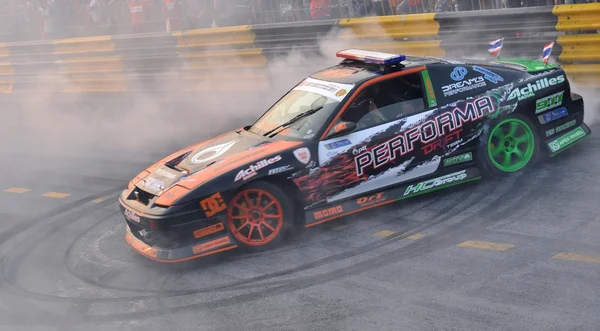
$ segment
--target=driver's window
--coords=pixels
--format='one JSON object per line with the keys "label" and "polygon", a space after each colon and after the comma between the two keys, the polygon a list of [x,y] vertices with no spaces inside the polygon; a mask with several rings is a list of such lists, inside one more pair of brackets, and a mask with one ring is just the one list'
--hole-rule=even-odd
{"label": "driver's window", "polygon": [[338,121],[353,122],[357,124],[357,130],[365,129],[416,114],[425,110],[425,102],[421,84],[421,75],[418,73],[398,77],[386,80],[382,82],[371,85],[364,89],[360,93],[352,102]]}

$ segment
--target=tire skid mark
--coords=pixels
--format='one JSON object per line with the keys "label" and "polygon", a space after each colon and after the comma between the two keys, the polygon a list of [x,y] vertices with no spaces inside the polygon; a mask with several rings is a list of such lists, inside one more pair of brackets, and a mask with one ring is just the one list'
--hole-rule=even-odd
{"label": "tire skid mark", "polygon": [[[296,267],[276,272],[217,286],[213,286],[192,290],[177,290],[175,291],[163,290],[154,291],[150,290],[132,290],[128,288],[116,286],[107,286],[95,280],[87,278],[83,278],[73,273],[67,262],[65,265],[70,273],[85,282],[98,287],[132,292],[151,293],[155,294],[133,296],[106,298],[80,298],[54,295],[32,292],[13,282],[11,283],[21,294],[34,299],[49,301],[78,302],[86,301],[89,302],[116,302],[131,301],[164,297],[182,296],[203,293],[208,293],[253,288],[257,286],[265,286],[265,284],[257,285],[253,285],[253,283],[283,276],[319,267],[345,259],[351,258],[382,247],[403,239],[415,233],[423,231],[435,225],[435,223],[426,223],[426,224],[413,230],[406,232],[399,236],[394,236],[382,239],[348,251],[304,264]],[[457,194],[456,201],[462,201],[466,200],[463,196],[476,194],[471,190]],[[87,232],[99,225],[101,221],[95,223],[82,233]],[[105,204],[112,203],[113,198],[95,206],[99,208]],[[440,216],[435,220],[441,220],[446,209],[440,211]],[[16,270],[20,264],[11,266],[11,269]],[[23,261],[24,255],[18,260]],[[67,222],[73,222],[68,218]]]}
{"label": "tire skid mark", "polygon": [[[491,220],[476,216],[486,216],[490,211],[520,200],[518,198],[528,193],[515,194],[516,188],[526,183],[515,180],[504,192],[490,202],[478,208],[474,213],[464,217],[455,224],[451,225],[439,232],[417,241],[367,260],[329,272],[293,279],[280,283],[263,284],[259,286],[272,285],[273,287],[236,296],[200,303],[157,310],[157,309],[105,315],[88,315],[87,321],[119,321],[143,318],[168,313],[175,313],[222,307],[257,300],[271,296],[282,294],[324,283],[340,277],[345,277],[363,272],[392,263],[419,256],[440,249],[447,247],[460,240],[459,237],[470,229],[476,229]],[[441,214],[438,218],[447,220],[464,213],[466,209],[455,206]],[[377,241],[375,246],[382,246],[409,235],[416,231]],[[470,191],[470,196],[474,196],[481,201],[480,191],[476,189]],[[494,187],[486,190],[484,196],[492,194],[500,183],[496,182]],[[440,223],[434,222],[423,226],[428,228],[445,223],[442,219]],[[329,258],[321,259],[318,264],[331,259]],[[465,203],[470,203],[470,199],[463,199]],[[308,263],[312,266],[317,263]],[[424,231],[420,228],[418,232]],[[266,277],[256,277],[266,279]],[[146,295],[144,299],[149,299]]]}

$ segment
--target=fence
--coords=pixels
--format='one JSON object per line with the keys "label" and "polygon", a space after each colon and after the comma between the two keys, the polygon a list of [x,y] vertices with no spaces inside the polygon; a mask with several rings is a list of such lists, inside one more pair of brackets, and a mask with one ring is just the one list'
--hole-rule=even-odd
{"label": "fence", "polygon": [[[502,56],[518,56],[539,58],[544,45],[552,40],[557,43],[552,52],[553,58],[563,65],[570,79],[580,87],[600,88],[600,14],[600,4],[579,4],[548,7],[537,7],[471,12],[453,12],[342,19],[190,30],[184,32],[97,37],[26,43],[10,43],[0,46],[0,91],[7,93],[30,92],[45,84],[55,84],[59,79],[64,81],[63,91],[118,92],[137,90],[152,91],[157,89],[157,83],[180,90],[194,90],[259,91],[273,88],[273,73],[266,70],[270,63],[294,51],[315,56],[323,55],[320,45],[328,44],[367,48],[375,50],[427,56],[482,56],[487,53],[488,42],[500,37],[506,38]],[[239,84],[240,80],[250,84]]]}
{"label": "fence", "polygon": [[[31,40],[69,38],[108,35],[128,34],[138,32],[165,32],[169,18],[169,31],[228,26],[307,21],[329,19],[341,19],[372,16],[401,15],[423,13],[464,11],[539,6],[549,6],[577,2],[595,2],[599,0],[380,0],[376,1],[370,0],[0,0],[0,41],[9,42]],[[166,10],[167,6],[172,1],[173,5],[170,10]]]}

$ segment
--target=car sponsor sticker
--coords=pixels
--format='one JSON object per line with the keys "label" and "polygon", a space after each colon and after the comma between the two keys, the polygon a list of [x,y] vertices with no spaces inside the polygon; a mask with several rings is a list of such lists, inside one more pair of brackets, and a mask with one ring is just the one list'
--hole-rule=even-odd
{"label": "car sponsor sticker", "polygon": [[151,177],[147,177],[149,178],[144,179],[145,186],[155,191],[159,191],[163,189],[164,189],[164,182],[158,179]]}
{"label": "car sponsor sticker", "polygon": [[285,165],[287,166],[277,167],[279,168],[270,169],[268,173],[270,175],[272,175],[285,172],[292,169],[292,166],[290,165]]}
{"label": "car sponsor sticker", "polygon": [[230,237],[226,236],[221,238],[213,240],[208,242],[193,246],[192,249],[193,253],[196,254],[207,251],[212,250],[231,243],[231,241]]}
{"label": "car sponsor sticker", "polygon": [[548,143],[548,145],[552,153],[555,153],[559,151],[581,139],[586,136],[585,131],[580,127],[575,129],[552,141]]}
{"label": "car sponsor sticker", "polygon": [[125,209],[124,214],[124,215],[127,219],[137,223],[140,223],[141,221],[140,216],[136,214],[132,211],[128,209]]}
{"label": "car sponsor sticker", "polygon": [[211,196],[205,199],[200,201],[200,205],[207,217],[211,217],[217,213],[224,210],[228,207],[219,191]]}
{"label": "car sponsor sticker", "polygon": [[258,171],[268,166],[278,162],[282,159],[280,155],[267,159],[264,159],[259,161],[254,164],[250,165],[248,168],[240,170],[236,176],[234,181],[242,180],[246,180],[253,177],[257,175]]}
{"label": "car sponsor sticker", "polygon": [[536,92],[547,88],[553,86],[563,83],[565,81],[565,77],[562,73],[560,76],[549,78],[545,77],[541,79],[539,79],[532,83],[528,83],[527,86],[514,89],[509,95],[507,99],[508,100],[518,99],[520,101],[534,96]]}
{"label": "car sponsor sticker", "polygon": [[422,70],[422,76],[424,83],[428,100],[429,104],[429,107],[435,107],[437,106],[437,102],[434,90],[428,70],[424,70],[423,72]]}
{"label": "car sponsor sticker", "polygon": [[190,163],[197,164],[209,161],[222,155],[230,149],[238,140],[234,140],[229,142],[209,147],[196,153],[190,160]]}
{"label": "car sponsor sticker", "polygon": [[450,96],[464,92],[470,91],[478,88],[487,86],[487,85],[482,75],[477,77],[469,78],[469,79],[446,85],[441,87],[444,95],[445,96]]}
{"label": "car sponsor sticker", "polygon": [[176,178],[176,175],[164,169],[160,168],[155,171],[155,174],[166,178],[172,179]]}
{"label": "car sponsor sticker", "polygon": [[323,145],[329,150],[336,149],[342,147],[352,144],[350,140],[346,139],[341,139],[343,140],[340,140],[330,143]]}
{"label": "car sponsor sticker", "polygon": [[445,167],[466,162],[469,162],[473,160],[472,153],[470,152],[444,159],[444,167]]}
{"label": "car sponsor sticker", "polygon": [[463,80],[466,75],[468,71],[467,70],[465,67],[459,66],[461,67],[455,67],[451,73],[450,75],[451,79],[455,81],[459,81]]}
{"label": "car sponsor sticker", "polygon": [[562,107],[551,112],[538,116],[538,118],[541,124],[544,124],[564,117],[568,116],[568,112],[566,108]]}
{"label": "car sponsor sticker", "polygon": [[576,125],[576,120],[572,120],[564,124],[546,131],[546,136],[549,137],[553,135],[561,132]]}
{"label": "car sponsor sticker", "polygon": [[536,101],[536,110],[535,114],[537,114],[556,107],[560,106],[562,103],[564,91],[559,92],[546,97],[541,98],[537,100]]}
{"label": "car sponsor sticker", "polygon": [[499,82],[503,82],[504,81],[503,77],[485,68],[477,66],[473,66],[473,70],[480,73],[484,75],[483,77],[487,80],[495,84]]}
{"label": "car sponsor sticker", "polygon": [[493,114],[496,110],[490,97],[486,96],[474,100],[466,102],[462,108],[457,107],[452,110],[447,111],[396,136],[375,146],[371,150],[358,151],[356,155],[353,149],[356,172],[358,176],[362,176],[369,167],[376,169],[390,162],[394,162],[397,158],[413,151],[417,142],[427,144],[434,141],[438,138],[456,130],[461,129],[465,123],[476,121],[484,116],[488,114]]}
{"label": "car sponsor sticker", "polygon": [[461,171],[457,172],[436,178],[418,183],[418,184],[408,186],[404,193],[404,196],[412,195],[426,191],[442,187],[454,182],[460,182],[468,177],[465,169]]}
{"label": "car sponsor sticker", "polygon": [[353,89],[355,85],[349,84],[343,84],[326,81],[319,80],[309,77],[296,86],[293,90],[300,90],[314,93],[319,94],[331,99],[338,101],[342,101],[349,91]]}
{"label": "car sponsor sticker", "polygon": [[315,219],[317,220],[337,215],[343,213],[343,209],[341,205],[337,205],[339,206],[336,206],[325,209],[313,213]]}
{"label": "car sponsor sticker", "polygon": [[304,164],[308,164],[310,160],[311,156],[310,150],[308,148],[304,147],[302,148],[296,149],[293,153],[297,160],[302,163]]}

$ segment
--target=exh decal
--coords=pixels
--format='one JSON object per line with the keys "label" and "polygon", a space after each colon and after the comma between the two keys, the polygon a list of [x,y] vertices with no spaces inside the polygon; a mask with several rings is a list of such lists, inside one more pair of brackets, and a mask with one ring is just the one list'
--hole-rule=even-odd
{"label": "exh decal", "polygon": [[472,90],[478,88],[487,86],[483,77],[484,76],[480,76],[472,78],[444,86],[442,86],[442,89],[444,96],[451,96],[460,93]]}
{"label": "exh decal", "polygon": [[536,110],[535,114],[537,114],[556,107],[560,106],[562,103],[564,91],[559,92],[546,97],[536,100]]}
{"label": "exh decal", "polygon": [[234,181],[242,180],[246,180],[255,176],[258,171],[268,166],[280,161],[282,159],[280,155],[275,156],[275,157],[259,161],[255,164],[250,165],[248,168],[240,170],[236,176]]}
{"label": "exh decal", "polygon": [[580,126],[570,132],[548,143],[548,145],[553,154],[559,151],[581,139],[586,136],[585,132]]}
{"label": "exh decal", "polygon": [[550,78],[544,77],[546,78],[539,79],[532,83],[528,83],[527,86],[514,89],[509,95],[507,100],[517,99],[520,101],[531,97],[535,95],[535,92],[542,90],[546,88],[560,84],[565,81],[565,76],[562,74],[558,76]]}
{"label": "exh decal", "polygon": [[473,70],[482,74],[483,74],[485,79],[495,84],[499,82],[503,82],[504,81],[503,77],[485,68],[477,66],[473,66]]}
{"label": "exh decal", "polygon": [[422,71],[422,76],[424,83],[428,100],[429,104],[429,107],[435,107],[437,106],[437,102],[433,86],[430,77],[429,73],[427,70],[423,70],[425,71]]}
{"label": "exh decal", "polygon": [[472,153],[470,152],[448,158],[444,159],[444,165],[445,167],[449,166],[466,162],[469,162],[473,160]]}
{"label": "exh decal", "polygon": [[457,107],[450,111],[445,112],[417,126],[378,145],[355,156],[355,166],[357,175],[362,176],[369,167],[376,169],[396,160],[397,158],[407,154],[413,150],[417,142],[427,144],[448,133],[461,128],[466,123],[476,121],[488,114],[492,114],[496,111],[490,97],[486,96],[469,102],[466,102],[463,109]]}
{"label": "exh decal", "polygon": [[451,73],[450,76],[454,81],[459,81],[463,80],[467,73],[467,69],[464,67],[455,67]]}
{"label": "exh decal", "polygon": [[460,182],[468,177],[465,169],[461,171],[457,172],[436,178],[418,183],[418,184],[408,186],[404,193],[404,196],[412,195],[426,191],[443,187],[447,186],[452,183],[456,182]]}
{"label": "exh decal", "polygon": [[568,112],[566,108],[562,106],[562,108],[557,109],[548,113],[538,116],[538,118],[541,124],[544,124],[564,117],[568,116]]}
{"label": "exh decal", "polygon": [[222,155],[230,149],[238,140],[234,140],[223,144],[212,146],[201,151],[197,153],[192,157],[190,161],[195,164],[206,162],[216,158]]}
{"label": "exh decal", "polygon": [[553,135],[561,132],[576,125],[576,120],[572,120],[564,124],[546,131],[546,136],[549,137]]}

